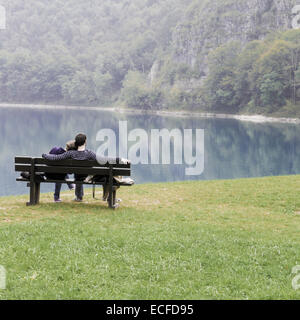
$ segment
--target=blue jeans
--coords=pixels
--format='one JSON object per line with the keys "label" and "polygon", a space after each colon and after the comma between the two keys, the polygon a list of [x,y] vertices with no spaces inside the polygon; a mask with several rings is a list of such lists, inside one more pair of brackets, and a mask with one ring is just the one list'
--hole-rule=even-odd
{"label": "blue jeans", "polygon": [[[83,185],[81,184],[76,184],[75,191],[75,195],[78,199],[82,200],[83,196],[84,196],[84,192]],[[79,181],[83,181],[88,176],[86,175],[75,174],[75,180]]]}
{"label": "blue jeans", "polygon": [[[60,197],[60,193],[62,185],[61,183],[56,183],[55,185],[54,200],[58,200]],[[72,183],[68,183],[69,188],[71,187]],[[68,179],[69,178],[67,174],[65,178],[66,179]]]}
{"label": "blue jeans", "polygon": [[82,200],[84,193],[83,185],[81,184],[76,184],[75,190],[75,194],[78,199]]}
{"label": "blue jeans", "polygon": [[[76,197],[82,200],[84,193],[83,189],[83,185],[79,185],[77,184],[75,189],[75,193]],[[55,187],[54,199],[57,200],[60,198],[60,193],[62,185],[61,183],[57,183],[56,182]]]}

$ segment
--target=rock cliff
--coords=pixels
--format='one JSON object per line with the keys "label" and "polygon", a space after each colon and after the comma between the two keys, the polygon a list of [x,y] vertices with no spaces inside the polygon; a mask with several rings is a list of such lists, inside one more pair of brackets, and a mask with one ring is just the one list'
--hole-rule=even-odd
{"label": "rock cliff", "polygon": [[[263,39],[269,33],[273,31],[284,30],[291,28],[293,16],[292,11],[293,7],[300,2],[296,0],[206,0],[193,3],[187,10],[173,32],[172,39],[172,48],[171,59],[174,64],[185,64],[189,66],[199,74],[198,82],[191,78],[177,82],[180,87],[194,87],[199,85],[209,72],[208,67],[208,55],[210,51],[230,41],[237,41],[243,45],[252,40]],[[156,61],[153,67],[151,81],[155,80],[153,76],[159,74],[158,67],[158,62]]]}

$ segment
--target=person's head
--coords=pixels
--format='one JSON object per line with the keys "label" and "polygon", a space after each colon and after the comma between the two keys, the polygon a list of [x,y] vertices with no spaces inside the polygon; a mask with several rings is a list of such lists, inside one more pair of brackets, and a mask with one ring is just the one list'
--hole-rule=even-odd
{"label": "person's head", "polygon": [[75,140],[75,147],[77,148],[85,145],[86,143],[87,138],[85,134],[80,133],[76,135]]}
{"label": "person's head", "polygon": [[75,143],[75,140],[70,140],[72,141],[68,141],[66,144],[66,150],[68,151],[73,150],[77,150]]}

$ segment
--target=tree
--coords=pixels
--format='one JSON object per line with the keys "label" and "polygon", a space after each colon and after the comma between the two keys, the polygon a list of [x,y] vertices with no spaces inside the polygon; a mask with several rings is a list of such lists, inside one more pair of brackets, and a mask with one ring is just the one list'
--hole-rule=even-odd
{"label": "tree", "polygon": [[229,112],[237,111],[236,110],[235,98],[236,94],[234,84],[235,84],[236,74],[236,62],[240,51],[240,47],[238,43],[232,42],[215,50],[210,54],[209,61],[209,66],[210,70],[209,75],[205,83],[205,90],[206,98],[209,104],[210,109],[217,111],[221,111],[225,110]]}

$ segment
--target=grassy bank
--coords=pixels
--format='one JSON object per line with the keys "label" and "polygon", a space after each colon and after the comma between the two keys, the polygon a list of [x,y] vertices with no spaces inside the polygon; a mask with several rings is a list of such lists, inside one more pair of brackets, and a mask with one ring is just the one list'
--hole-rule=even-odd
{"label": "grassy bank", "polygon": [[91,191],[86,191],[85,203],[72,203],[72,192],[63,193],[64,204],[53,204],[51,194],[42,194],[40,206],[26,207],[27,196],[0,198],[0,264],[7,269],[7,289],[0,291],[0,299],[288,299],[300,299],[300,290],[293,290],[291,269],[300,262],[300,176],[254,179],[138,185],[131,188],[122,188],[118,195],[123,199],[121,208],[115,211],[109,210],[101,200],[92,200]]}

